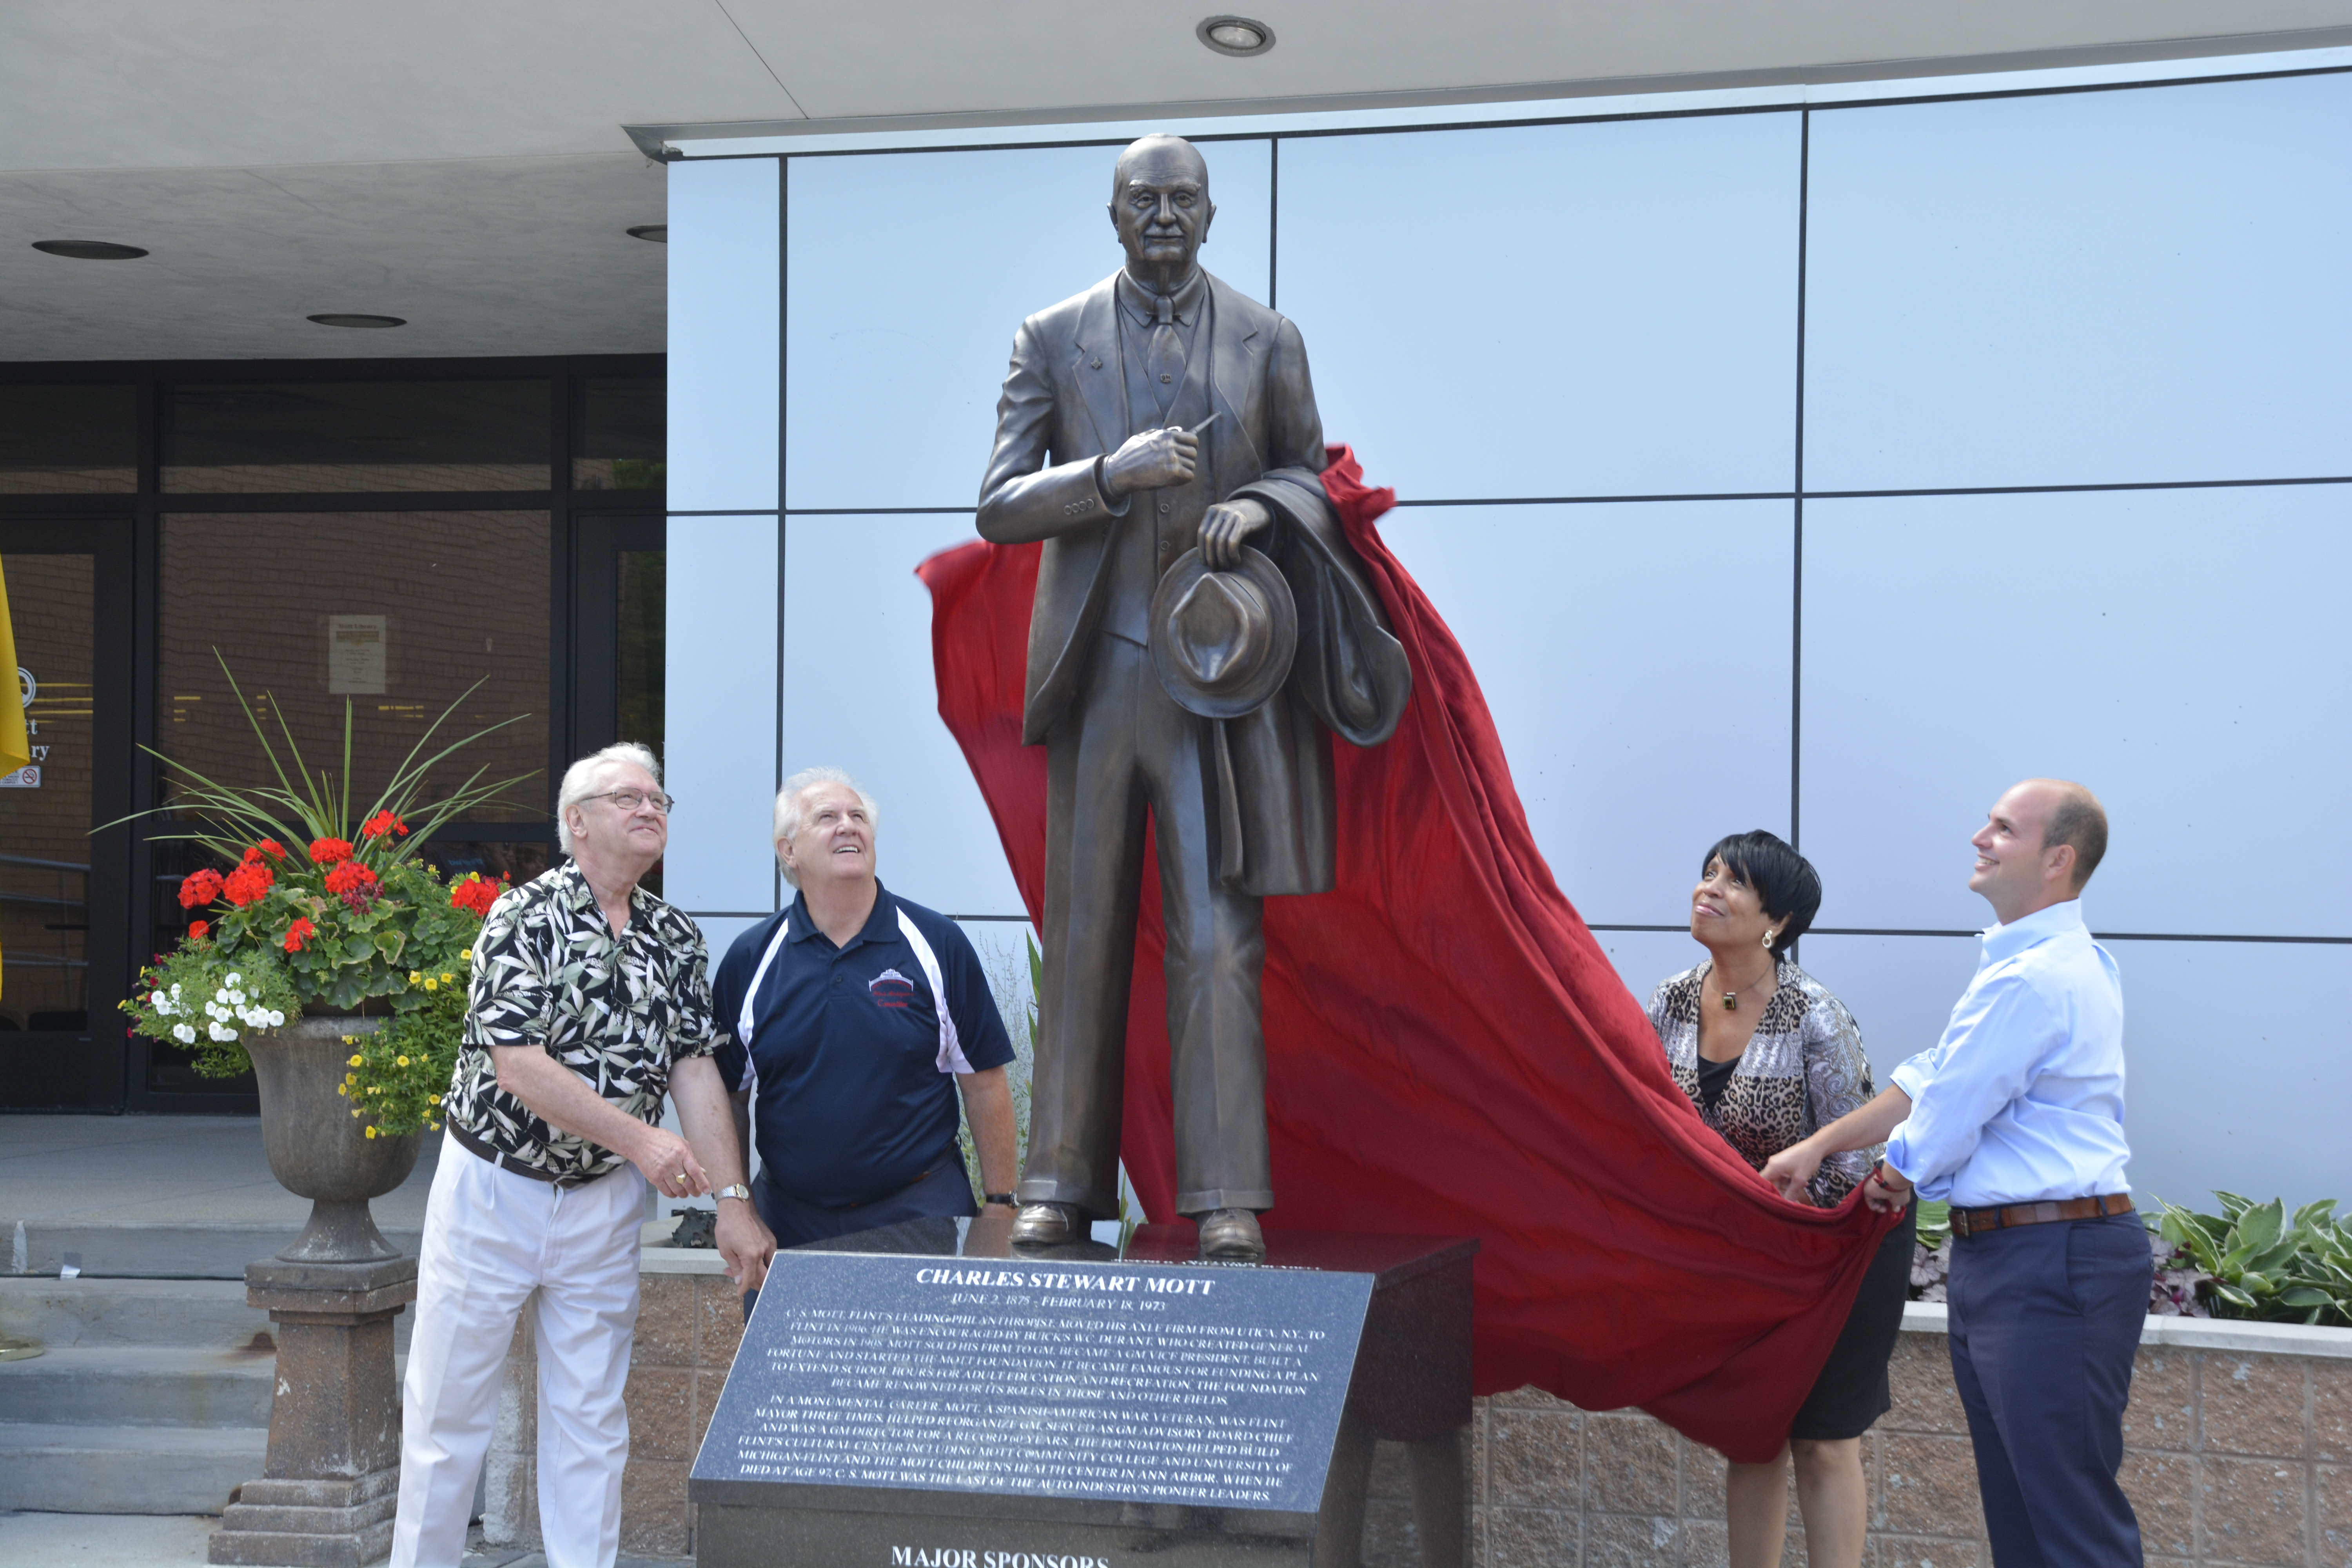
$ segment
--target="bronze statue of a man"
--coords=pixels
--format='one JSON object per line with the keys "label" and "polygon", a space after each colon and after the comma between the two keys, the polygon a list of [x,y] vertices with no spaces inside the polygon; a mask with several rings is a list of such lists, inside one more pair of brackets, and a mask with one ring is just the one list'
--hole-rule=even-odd
{"label": "bronze statue of a man", "polygon": [[1335,882],[1335,804],[1328,730],[1362,747],[1390,736],[1410,695],[1410,670],[1317,478],[1327,461],[1302,340],[1294,324],[1197,267],[1214,212],[1204,160],[1182,139],[1150,135],[1127,147],[1116,163],[1109,214],[1128,260],[1110,279],[1025,321],[1016,333],[976,525],[995,542],[1045,541],[1030,626],[1024,741],[1048,748],[1049,810],[1040,1033],[1015,1242],[1044,1245],[1083,1236],[1086,1220],[1116,1215],[1126,1024],[1148,813],[1162,890],[1179,1212],[1198,1219],[1205,1257],[1262,1257],[1257,1214],[1274,1205],[1267,1148],[1260,998],[1263,897],[1328,890]]}

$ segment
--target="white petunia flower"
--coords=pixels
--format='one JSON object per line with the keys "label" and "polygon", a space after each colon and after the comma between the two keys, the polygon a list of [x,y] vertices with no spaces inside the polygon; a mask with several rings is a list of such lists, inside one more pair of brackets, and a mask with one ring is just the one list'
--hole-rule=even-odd
{"label": "white petunia flower", "polygon": [[218,1022],[209,1026],[208,1032],[212,1039],[218,1042],[227,1043],[236,1041],[238,1037],[237,1032]]}
{"label": "white petunia flower", "polygon": [[164,994],[159,990],[151,994],[149,1000],[152,1006],[162,1008],[167,1006],[167,999]]}
{"label": "white petunia flower", "polygon": [[238,972],[231,971],[226,977],[226,983],[231,986],[236,986],[241,984],[241,975]]}
{"label": "white petunia flower", "polygon": [[269,1026],[274,1028],[283,1026],[287,1018],[282,1011],[272,1009],[269,1014]]}
{"label": "white petunia flower", "polygon": [[174,1026],[172,1035],[184,1044],[192,1044],[196,1040],[197,1035],[193,1026],[186,1024]]}

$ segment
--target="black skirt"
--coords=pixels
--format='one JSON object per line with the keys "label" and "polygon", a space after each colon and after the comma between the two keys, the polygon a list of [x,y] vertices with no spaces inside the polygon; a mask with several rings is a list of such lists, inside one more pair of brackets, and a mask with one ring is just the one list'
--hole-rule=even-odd
{"label": "black skirt", "polygon": [[1866,1272],[1842,1331],[1812,1388],[1796,1415],[1790,1434],[1793,1439],[1836,1440],[1859,1437],[1892,1406],[1887,1367],[1901,1328],[1916,1242],[1916,1201],[1906,1209],[1901,1222],[1885,1236]]}

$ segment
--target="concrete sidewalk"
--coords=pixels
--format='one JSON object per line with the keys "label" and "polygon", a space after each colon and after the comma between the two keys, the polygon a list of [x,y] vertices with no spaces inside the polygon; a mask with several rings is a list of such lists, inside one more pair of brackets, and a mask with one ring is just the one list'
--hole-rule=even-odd
{"label": "concrete sidewalk", "polygon": [[[310,1204],[279,1186],[268,1171],[257,1116],[55,1116],[0,1115],[0,1244],[8,1246],[5,1271],[55,1275],[65,1252],[79,1252],[86,1275],[241,1278],[244,1263],[277,1248],[254,1243],[274,1236],[289,1242],[308,1218]],[[373,1202],[377,1226],[404,1251],[415,1251],[441,1139],[428,1134],[413,1174],[400,1189]],[[14,1252],[20,1230],[26,1248],[21,1262]]]}
{"label": "concrete sidewalk", "polygon": [[[198,1568],[207,1563],[207,1540],[221,1521],[214,1516],[122,1516],[11,1512],[0,1514],[0,1562],[11,1568]],[[542,1553],[495,1550],[470,1553],[465,1560],[466,1568],[546,1568]],[[645,1559],[623,1555],[615,1568],[688,1568],[691,1559]]]}

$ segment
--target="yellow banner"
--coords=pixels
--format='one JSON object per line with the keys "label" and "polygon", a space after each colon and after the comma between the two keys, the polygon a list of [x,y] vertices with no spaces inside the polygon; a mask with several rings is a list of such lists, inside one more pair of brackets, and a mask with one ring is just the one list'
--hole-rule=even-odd
{"label": "yellow banner", "polygon": [[0,572],[0,676],[5,676],[5,697],[0,697],[0,774],[28,766],[31,760],[16,655],[8,608],[4,572]]}
{"label": "yellow banner", "polygon": [[18,667],[7,603],[4,571],[0,571],[0,675],[5,675],[5,689],[0,689],[0,774],[27,766],[31,763],[22,693],[22,678],[17,674]]}

